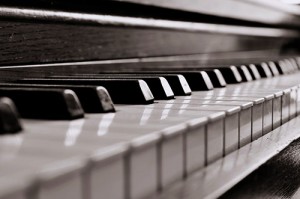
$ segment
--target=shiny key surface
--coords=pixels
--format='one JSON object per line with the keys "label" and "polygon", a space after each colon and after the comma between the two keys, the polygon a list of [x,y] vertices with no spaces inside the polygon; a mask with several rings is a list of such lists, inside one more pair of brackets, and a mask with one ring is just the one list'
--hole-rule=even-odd
{"label": "shiny key surface", "polygon": [[68,85],[58,85],[36,84],[31,84],[21,83],[23,84],[17,83],[0,83],[0,87],[15,88],[41,88],[39,89],[48,88],[52,88],[69,89],[75,92],[82,106],[82,107],[86,113],[94,113],[113,112],[115,111],[113,102],[112,101],[108,92],[104,87],[100,86],[96,86]]}
{"label": "shiny key surface", "polygon": [[26,83],[43,84],[50,84],[78,85],[85,85],[104,86],[108,91],[114,103],[129,104],[146,104],[153,103],[154,98],[152,93],[146,82],[142,80],[137,80],[103,79],[63,79],[47,78],[49,79],[41,78],[30,78],[26,79],[18,80],[17,83],[21,83],[22,82]]}
{"label": "shiny key surface", "polygon": [[33,88],[18,88],[0,87],[0,96],[7,96],[13,100],[22,118],[23,117],[30,118],[53,119],[73,119],[80,118],[84,116],[84,112],[77,96],[73,90],[67,89]]}
{"label": "shiny key surface", "polygon": [[155,99],[159,100],[170,99],[174,98],[174,94],[172,89],[169,84],[166,78],[159,76],[155,77],[147,76],[131,76],[109,75],[107,74],[103,75],[99,74],[95,74],[91,75],[87,74],[86,75],[82,74],[83,75],[71,76],[51,76],[47,78],[49,78],[74,79],[89,79],[98,80],[96,79],[103,80],[133,80],[133,79],[145,81],[149,87]]}
{"label": "shiny key surface", "polygon": [[[116,105],[116,113],[98,114],[86,114],[85,118],[71,121],[49,121],[23,120],[25,130],[22,134],[13,136],[9,135],[1,140],[0,161],[4,165],[0,170],[0,178],[6,176],[7,171],[16,172],[22,167],[17,165],[26,159],[24,169],[14,175],[16,179],[30,177],[36,180],[37,174],[28,169],[34,165],[29,160],[37,163],[35,168],[40,169],[47,165],[48,161],[54,161],[59,165],[63,165],[59,162],[67,158],[75,158],[74,162],[60,171],[66,174],[56,178],[46,178],[48,176],[59,172],[50,172],[52,165],[45,174],[38,175],[39,182],[42,186],[38,190],[39,196],[47,198],[52,194],[59,198],[63,193],[58,187],[50,188],[50,184],[56,182],[63,186],[58,179],[66,179],[64,186],[82,189],[76,193],[97,198],[101,193],[108,198],[141,198],[166,188],[172,184],[183,179],[198,170],[214,163],[225,155],[229,155],[240,147],[245,146],[278,126],[278,119],[281,125],[296,116],[298,111],[299,94],[298,89],[299,82],[296,75],[290,74],[288,84],[285,77],[281,76],[235,85],[227,85],[227,87],[208,91],[193,92],[192,96],[182,96],[172,100],[158,101],[149,105]],[[285,60],[285,64],[289,65],[290,71],[294,70],[293,62]],[[115,192],[110,191],[110,187],[114,187]],[[111,177],[112,181],[106,182]]]}

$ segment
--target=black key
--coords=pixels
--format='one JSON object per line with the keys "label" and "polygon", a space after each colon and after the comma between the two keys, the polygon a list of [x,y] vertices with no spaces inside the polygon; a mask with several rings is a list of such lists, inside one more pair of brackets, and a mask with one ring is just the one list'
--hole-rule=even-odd
{"label": "black key", "polygon": [[9,134],[16,133],[22,130],[22,126],[19,119],[19,115],[15,106],[12,100],[6,97],[1,97],[0,100],[0,134]]}
{"label": "black key", "polygon": [[213,87],[212,82],[211,82],[209,77],[206,72],[202,71],[139,71],[134,73],[139,74],[159,74],[157,75],[164,74],[177,74],[183,75],[186,80],[192,91],[198,91],[209,90],[213,89]]}
{"label": "black key", "polygon": [[174,95],[178,96],[182,96],[191,95],[192,93],[191,89],[188,83],[183,75],[179,75],[173,74],[175,75],[169,74],[165,75],[162,76],[165,78],[166,78],[170,85],[174,93]]}
{"label": "black key", "polygon": [[243,66],[237,67],[238,71],[239,72],[242,79],[242,82],[248,82],[253,80],[251,75],[248,69],[245,65],[241,65]]}
{"label": "black key", "polygon": [[260,63],[262,64],[257,64],[255,65],[259,73],[261,78],[265,78],[272,77],[272,74],[267,64],[265,63]]}
{"label": "black key", "polygon": [[40,88],[57,88],[70,89],[74,91],[78,97],[83,109],[87,113],[98,113],[115,112],[114,104],[113,103],[109,95],[109,94],[105,88],[101,86],[83,86],[77,85],[71,86],[73,85],[56,85],[28,84],[24,82],[24,83],[20,84],[12,83],[0,83],[0,87],[17,87],[21,88],[25,87]]}
{"label": "black key", "polygon": [[8,88],[0,87],[0,96],[7,96],[13,100],[21,116],[25,118],[48,119],[72,119],[81,118],[84,116],[84,112],[78,99],[76,95],[72,90],[66,89],[50,89],[42,88],[44,89],[34,88]]}
{"label": "black key", "polygon": [[148,76],[159,77],[159,76],[163,77],[167,80],[173,91],[175,96],[182,96],[191,95],[192,92],[190,87],[184,76],[179,74],[165,74],[168,72],[166,72],[159,74],[159,72],[145,72],[138,73],[134,72],[130,73],[131,72],[126,72],[110,73],[108,72],[103,74],[108,75],[127,76],[137,76],[135,77],[142,76]]}
{"label": "black key", "polygon": [[134,75],[128,76],[112,75],[104,74],[106,75],[100,74],[91,74],[93,75],[85,74],[81,74],[83,75],[65,76],[55,76],[51,77],[51,76],[48,78],[55,78],[70,79],[74,78],[85,79],[95,79],[93,80],[100,79],[118,79],[122,80],[133,79],[137,80],[140,79],[145,81],[148,85],[155,99],[158,100],[174,99],[174,94],[167,80],[163,77],[140,76],[132,76]]}
{"label": "black key", "polygon": [[214,88],[212,83],[207,73],[203,71],[189,72],[181,71],[183,72],[178,72],[185,77],[192,91],[202,91],[211,90]]}
{"label": "black key", "polygon": [[239,83],[243,80],[242,79],[236,67],[234,66],[229,66],[231,67],[226,67],[218,68],[222,74],[225,79],[225,80],[227,84],[232,84]]}
{"label": "black key", "polygon": [[253,80],[257,80],[262,78],[261,77],[255,65],[253,64],[251,64],[246,67],[248,68]]}
{"label": "black key", "polygon": [[50,84],[79,85],[88,85],[101,86],[105,87],[108,91],[114,103],[121,104],[149,104],[154,102],[154,98],[146,82],[142,80],[129,80],[99,79],[78,79],[80,78],[69,79],[47,78],[49,79],[41,78],[29,78],[20,80],[16,82],[22,82],[38,84]]}
{"label": "black key", "polygon": [[205,71],[208,75],[214,87],[218,88],[223,87],[227,86],[226,85],[226,82],[222,74],[219,69],[215,69],[211,70],[205,70]]}
{"label": "black key", "polygon": [[270,61],[269,60],[268,65],[270,69],[270,71],[271,71],[273,76],[277,76],[280,75],[280,74],[274,62]]}
{"label": "black key", "polygon": [[281,61],[278,61],[274,62],[275,65],[280,74],[285,74],[286,73],[284,67],[284,63],[281,62]]}

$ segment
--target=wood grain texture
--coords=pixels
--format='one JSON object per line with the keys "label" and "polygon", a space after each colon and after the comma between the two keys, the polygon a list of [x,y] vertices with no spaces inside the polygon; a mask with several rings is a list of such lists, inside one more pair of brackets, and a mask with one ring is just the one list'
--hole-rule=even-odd
{"label": "wood grain texture", "polygon": [[260,37],[230,34],[220,34],[208,32],[164,29],[145,27],[127,27],[115,25],[99,25],[71,24],[36,22],[20,22],[0,21],[0,65],[11,65],[41,63],[80,61],[113,59],[134,58],[149,57],[203,53],[228,52],[250,50],[255,50],[280,49],[292,40],[291,38],[271,37]]}

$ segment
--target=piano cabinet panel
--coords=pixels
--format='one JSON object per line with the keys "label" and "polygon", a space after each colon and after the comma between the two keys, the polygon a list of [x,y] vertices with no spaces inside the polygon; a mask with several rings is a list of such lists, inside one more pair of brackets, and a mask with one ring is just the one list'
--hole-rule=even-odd
{"label": "piano cabinet panel", "polygon": [[209,31],[200,31],[180,29],[176,29],[153,27],[138,27],[133,26],[125,28],[123,26],[98,24],[96,23],[80,25],[71,23],[67,24],[60,22],[31,20],[26,20],[22,22],[14,21],[6,21],[2,20],[0,23],[1,28],[0,37],[0,49],[1,53],[0,60],[0,65],[38,64],[45,63],[80,61],[103,60],[164,56],[175,55],[212,53],[219,52],[226,52],[280,49],[293,38],[284,38],[240,35],[236,34],[230,34],[216,33]]}

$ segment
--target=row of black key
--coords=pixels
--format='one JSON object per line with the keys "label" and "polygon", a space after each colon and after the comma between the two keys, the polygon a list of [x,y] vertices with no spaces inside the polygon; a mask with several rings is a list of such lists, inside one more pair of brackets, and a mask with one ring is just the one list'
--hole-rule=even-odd
{"label": "row of black key", "polygon": [[[236,66],[200,69],[188,68],[184,71],[174,70],[159,71],[155,70],[149,71],[113,73],[109,72],[98,74],[75,74],[72,76],[52,76],[44,78],[31,78],[21,79],[15,82],[5,83],[0,83],[0,96],[5,96],[10,98],[14,101],[21,116],[25,118],[48,119],[74,119],[84,117],[84,112],[89,113],[102,113],[115,111],[112,101],[117,104],[148,104],[153,103],[154,99],[160,100],[171,99],[175,96],[184,95],[191,95],[192,91],[210,90],[216,87],[224,87],[228,84],[250,81],[282,74],[288,74],[298,70],[300,66],[295,59],[286,59],[273,62]],[[20,123],[14,118],[18,118],[18,114],[15,110],[13,103],[6,98],[2,98],[6,100],[0,100],[0,132],[15,132],[21,129]],[[12,116],[7,116],[7,110],[10,110]],[[13,119],[2,119],[7,118]]]}

